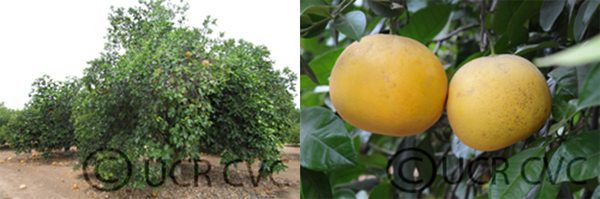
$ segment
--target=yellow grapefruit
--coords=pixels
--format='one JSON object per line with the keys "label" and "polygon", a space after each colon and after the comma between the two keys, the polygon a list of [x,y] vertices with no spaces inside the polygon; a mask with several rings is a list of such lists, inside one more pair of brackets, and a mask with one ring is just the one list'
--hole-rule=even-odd
{"label": "yellow grapefruit", "polygon": [[465,144],[474,149],[482,151],[492,151],[504,148],[530,136],[541,128],[549,116],[552,108],[551,95],[548,86],[544,77],[537,67],[527,60],[521,57],[513,55],[497,55],[495,56],[477,58],[467,63],[456,72],[449,86],[447,105],[447,114],[451,127],[458,138]]}
{"label": "yellow grapefruit", "polygon": [[356,127],[374,133],[395,136],[408,136],[421,133],[433,125],[440,117],[444,108],[447,90],[447,77],[440,61],[427,47],[412,39],[400,36],[379,34],[363,37],[360,42],[355,42],[346,48],[338,58],[331,73],[329,85],[330,89],[330,96],[334,107],[344,120]]}

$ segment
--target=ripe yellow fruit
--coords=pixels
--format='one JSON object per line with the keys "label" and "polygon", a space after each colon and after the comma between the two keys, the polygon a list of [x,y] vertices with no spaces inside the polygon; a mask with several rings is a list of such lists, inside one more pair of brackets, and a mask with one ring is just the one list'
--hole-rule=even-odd
{"label": "ripe yellow fruit", "polygon": [[513,55],[497,55],[495,56],[477,58],[467,63],[456,72],[450,83],[447,104],[447,114],[451,127],[458,138],[465,144],[474,149],[482,151],[492,151],[504,148],[530,136],[541,128],[549,116],[552,108],[551,95],[548,86],[544,77],[537,67],[527,60],[521,57]]}
{"label": "ripe yellow fruit", "polygon": [[5,163],[2,161],[0,161],[0,164]]}
{"label": "ripe yellow fruit", "polygon": [[24,163],[24,160],[21,160],[21,163]]}
{"label": "ripe yellow fruit", "polygon": [[8,160],[9,161],[11,161],[13,159],[9,157]]}
{"label": "ripe yellow fruit", "polygon": [[63,165],[62,161],[61,163],[60,161],[59,165]]}
{"label": "ripe yellow fruit", "polygon": [[156,197],[157,193],[152,193],[152,196],[155,197]]}
{"label": "ripe yellow fruit", "polygon": [[73,184],[73,189],[77,189],[78,187],[79,186],[75,184],[74,186]]}
{"label": "ripe yellow fruit", "polygon": [[330,89],[330,96],[334,107],[344,120],[356,127],[374,133],[395,136],[407,136],[419,134],[433,125],[440,117],[443,111],[447,90],[447,78],[441,62],[427,47],[412,39],[400,36],[379,34],[363,37],[360,42],[355,42],[346,48],[338,58],[331,73],[329,85]]}
{"label": "ripe yellow fruit", "polygon": [[203,67],[207,67],[209,65],[209,61],[207,60],[203,60],[202,63]]}
{"label": "ripe yellow fruit", "polygon": [[55,165],[56,163],[57,162],[53,162],[52,165]]}
{"label": "ripe yellow fruit", "polygon": [[188,57],[188,58],[192,56],[192,53],[188,51],[186,53],[186,57]]}

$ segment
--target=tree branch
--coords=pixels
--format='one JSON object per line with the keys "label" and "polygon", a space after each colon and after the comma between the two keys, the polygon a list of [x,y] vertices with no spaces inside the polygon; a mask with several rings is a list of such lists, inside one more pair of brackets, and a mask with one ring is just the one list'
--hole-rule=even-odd
{"label": "tree branch", "polygon": [[457,34],[462,31],[475,27],[479,26],[481,24],[470,24],[468,25],[462,26],[454,30],[444,37],[440,39],[434,40],[433,41],[433,42],[437,42],[444,41],[449,39],[453,36]]}

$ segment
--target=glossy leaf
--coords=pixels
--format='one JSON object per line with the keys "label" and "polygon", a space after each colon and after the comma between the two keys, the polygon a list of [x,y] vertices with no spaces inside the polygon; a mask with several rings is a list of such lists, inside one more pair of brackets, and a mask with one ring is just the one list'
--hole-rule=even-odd
{"label": "glossy leaf", "polygon": [[540,16],[539,21],[540,25],[544,31],[549,31],[552,26],[562,11],[564,9],[566,0],[544,0],[541,6],[540,11]]}
{"label": "glossy leaf", "polygon": [[548,48],[557,48],[559,47],[557,43],[553,42],[544,42],[537,44],[533,44],[524,46],[517,48],[516,52],[514,54],[516,55],[523,56],[523,55],[536,50]]}
{"label": "glossy leaf", "polygon": [[383,182],[382,182],[373,189],[369,194],[369,199],[374,199],[389,198],[393,197],[391,195],[391,190],[394,188],[389,184],[391,183]]}
{"label": "glossy leaf", "polygon": [[597,63],[591,70],[585,79],[585,81],[582,87],[579,91],[578,108],[582,109],[587,107],[600,105],[600,90],[597,85],[600,85],[600,63]]}
{"label": "glossy leaf", "polygon": [[355,167],[358,163],[357,157],[351,140],[342,120],[327,109],[320,107],[312,107],[301,111],[301,166],[317,171],[331,171],[347,169]]}
{"label": "glossy leaf", "polygon": [[600,139],[600,133],[598,130],[580,134],[568,140],[559,147],[554,154],[550,162],[549,167],[553,173],[558,171],[558,175],[556,175],[556,182],[577,181],[585,180],[591,177],[600,175],[600,155],[600,146],[597,144]]}
{"label": "glossy leaf", "polygon": [[370,9],[377,15],[383,17],[392,17],[399,16],[405,11],[402,9],[392,9],[391,7],[392,1],[390,0],[367,0],[367,4],[368,4]]}
{"label": "glossy leaf", "polygon": [[600,185],[599,185],[594,189],[593,194],[591,197],[593,199],[600,199]]}
{"label": "glossy leaf", "polygon": [[359,176],[369,174],[369,172],[366,167],[368,162],[360,161],[356,167],[344,170],[337,171],[333,171],[329,173],[329,176],[331,184],[335,185],[349,183],[358,178]]}
{"label": "glossy leaf", "polygon": [[534,147],[522,151],[508,159],[508,161],[502,164],[496,171],[489,187],[489,193],[491,198],[522,198],[526,196],[534,185],[534,183],[539,177],[543,170],[543,161],[533,161],[525,162],[532,159],[537,158],[542,159],[545,151],[540,147]]}
{"label": "glossy leaf", "polygon": [[511,17],[511,19],[508,24],[507,30],[507,34],[511,39],[511,41],[515,39],[512,38],[517,34],[517,30],[523,28],[523,26],[527,21],[538,13],[539,13],[542,2],[543,1],[522,1],[521,5],[519,7],[514,13]]}
{"label": "glossy leaf", "polygon": [[306,61],[301,57],[301,75],[305,75],[309,77],[314,83],[318,85],[319,83],[312,69]]}
{"label": "glossy leaf", "polygon": [[405,36],[416,40],[424,44],[430,41],[443,29],[447,22],[451,12],[450,8],[444,5],[437,5],[433,6],[429,6],[414,13],[410,18],[410,23],[398,31],[401,36]]}
{"label": "glossy leaf", "polygon": [[[337,59],[342,52],[343,52],[344,48],[340,48],[329,52],[323,55],[316,58],[312,61],[309,64],[315,74],[318,81],[323,85],[329,85],[329,77]],[[309,79],[311,78],[305,77],[301,77],[301,89],[304,88],[316,86],[316,84]]]}
{"label": "glossy leaf", "polygon": [[497,11],[490,15],[490,20],[487,24],[488,28],[494,30],[497,34],[502,35],[506,33],[509,26],[508,25],[515,14],[520,7],[523,1],[498,1],[495,10]]}
{"label": "glossy leaf", "polygon": [[334,28],[349,37],[360,42],[360,38],[364,35],[365,28],[367,23],[365,14],[361,11],[352,11],[342,16],[336,18],[330,26]]}
{"label": "glossy leaf", "polygon": [[577,42],[581,41],[582,38],[586,30],[593,15],[595,11],[596,13],[598,9],[597,9],[600,4],[600,1],[585,1],[580,6],[574,21],[573,30],[574,37]]}
{"label": "glossy leaf", "polygon": [[315,171],[301,167],[300,176],[301,174],[301,191],[304,198],[332,198],[333,196],[332,190],[327,177],[324,172]]}

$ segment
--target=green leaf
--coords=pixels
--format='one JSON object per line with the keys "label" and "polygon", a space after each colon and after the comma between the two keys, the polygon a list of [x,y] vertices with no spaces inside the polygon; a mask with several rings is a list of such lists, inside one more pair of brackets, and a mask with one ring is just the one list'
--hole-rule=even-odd
{"label": "green leaf", "polygon": [[590,0],[592,1],[586,1],[581,4],[578,11],[574,21],[573,30],[574,38],[577,42],[581,41],[582,38],[586,30],[593,15],[598,9],[597,9],[599,4],[600,6],[600,1]]}
{"label": "green leaf", "polygon": [[483,151],[479,151],[471,148],[460,141],[458,137],[454,134],[453,133],[452,143],[451,148],[452,146],[452,151],[457,158],[470,159],[475,157],[482,153],[483,153]]}
{"label": "green leaf", "polygon": [[539,12],[542,2],[540,1],[534,0],[530,0],[532,1],[523,1],[519,7],[516,11],[511,17],[511,19],[508,24],[507,33],[507,34],[510,38],[512,42],[513,38],[517,35],[517,31],[518,29],[522,29],[525,23]]}
{"label": "green leaf", "polygon": [[323,172],[314,171],[301,167],[301,191],[304,198],[333,198],[332,190],[327,177]]}
{"label": "green leaf", "polygon": [[570,47],[562,51],[546,57],[540,58],[535,58],[533,61],[536,66],[541,67],[556,66],[554,65],[563,66],[577,66],[581,65],[595,62],[600,60],[600,35],[597,35],[588,41],[578,45]]}
{"label": "green leaf", "polygon": [[338,171],[334,171],[329,173],[329,176],[331,184],[335,186],[336,185],[341,184],[348,183],[358,178],[360,175],[369,174],[369,172],[366,167],[367,162],[361,161],[359,161],[358,166],[354,167],[354,168]]}
{"label": "green leaf", "polygon": [[443,29],[447,22],[451,12],[451,10],[448,6],[444,5],[436,5],[432,6],[429,6],[416,12],[415,14],[410,16],[410,23],[398,31],[399,34],[416,40],[424,44],[428,43],[430,41]]}
{"label": "green leaf", "polygon": [[[491,198],[522,198],[526,196],[534,185],[534,183],[539,177],[543,169],[543,157],[545,150],[541,147],[535,147],[533,148],[525,149],[512,157],[506,162],[496,169],[489,188],[489,193]],[[530,160],[533,158],[539,158],[538,161],[531,161],[527,162],[525,161]]]}
{"label": "green leaf", "polygon": [[598,185],[595,189],[592,196],[590,197],[593,199],[600,199],[600,185]]}
{"label": "green leaf", "polygon": [[390,183],[389,183],[385,181],[376,186],[369,194],[369,199],[391,198],[392,198],[391,194],[391,188]]}
{"label": "green leaf", "polygon": [[[312,61],[309,64],[315,74],[318,81],[323,85],[329,85],[329,77],[337,59],[345,48],[341,48],[329,52],[316,58]],[[301,82],[301,89],[309,87],[313,87],[317,85],[306,76],[301,76],[300,80]]]}
{"label": "green leaf", "polygon": [[326,6],[310,6],[304,10],[300,16],[300,22],[301,36],[305,38],[309,38],[314,37],[320,34],[326,28],[327,24],[331,17],[329,13],[331,8],[332,7]]}
{"label": "green leaf", "polygon": [[356,154],[351,140],[342,120],[327,109],[320,107],[312,107],[301,111],[301,166],[310,169],[318,171],[331,171],[347,169],[357,166],[358,162]]}
{"label": "green leaf", "polygon": [[360,41],[360,39],[364,34],[365,29],[367,24],[367,20],[365,14],[361,11],[353,11],[346,14],[335,19],[331,25],[332,27],[349,37],[355,40]]}
{"label": "green leaf", "polygon": [[561,67],[554,70],[549,73],[548,72],[548,76],[552,77],[561,88],[569,94],[574,97],[578,97],[580,90],[582,90],[586,77],[592,69],[593,65],[584,65],[586,66],[574,67]]}
{"label": "green leaf", "polygon": [[336,190],[333,196],[334,199],[356,199],[356,195],[355,194],[351,189],[343,188],[344,189],[340,189]]}
{"label": "green leaf", "polygon": [[516,52],[514,54],[516,55],[523,56],[523,55],[528,53],[539,49],[552,48],[557,48],[559,47],[557,43],[553,42],[541,42],[543,43],[527,45],[517,48]]}
{"label": "green leaf", "polygon": [[540,25],[544,31],[549,31],[552,26],[562,11],[564,9],[566,0],[544,0],[541,6],[540,11],[540,16],[539,21]]}
{"label": "green leaf", "polygon": [[487,192],[483,194],[481,194],[471,199],[487,199],[488,197],[488,193]]}
{"label": "green leaf", "polygon": [[377,15],[383,17],[391,17],[400,16],[404,11],[404,9],[392,9],[391,7],[392,1],[390,0],[367,0],[367,3],[370,9]]}
{"label": "green leaf", "polygon": [[301,75],[305,75],[309,77],[314,83],[318,85],[319,83],[312,69],[312,67],[311,69],[308,63],[306,63],[306,62],[302,56],[301,57]]}
{"label": "green leaf", "polygon": [[577,107],[577,99],[572,99],[570,96],[559,93],[560,94],[557,94],[553,100],[553,107],[552,114],[553,118],[557,121],[566,121],[570,119],[576,114],[578,110]]}
{"label": "green leaf", "polygon": [[300,1],[300,3],[301,13],[309,7],[314,6],[324,6],[328,4],[326,1],[322,0],[312,0],[308,1]]}
{"label": "green leaf", "polygon": [[507,32],[508,25],[507,22],[509,23],[514,15],[520,7],[523,1],[498,1],[498,2],[495,8],[496,11],[492,14],[487,16],[490,16],[490,20],[487,24],[488,28],[494,30],[497,34],[502,35]]}
{"label": "green leaf", "polygon": [[568,140],[559,147],[554,154],[550,162],[549,167],[553,174],[558,170],[558,175],[552,177],[556,177],[556,182],[575,181],[580,181],[585,180],[591,177],[600,175],[600,155],[600,145],[597,144],[600,139],[600,131],[597,130],[579,134]]}
{"label": "green leaf", "polygon": [[386,157],[382,155],[377,153],[378,154],[367,155],[359,154],[358,159],[359,157],[359,162],[364,162],[366,165],[377,168],[384,169],[386,168],[387,164],[388,161]]}
{"label": "green leaf", "polygon": [[600,89],[598,89],[598,85],[600,85],[600,63],[598,63],[589,73],[585,79],[585,81],[582,87],[579,91],[578,108],[582,109],[587,107],[600,105]]}

